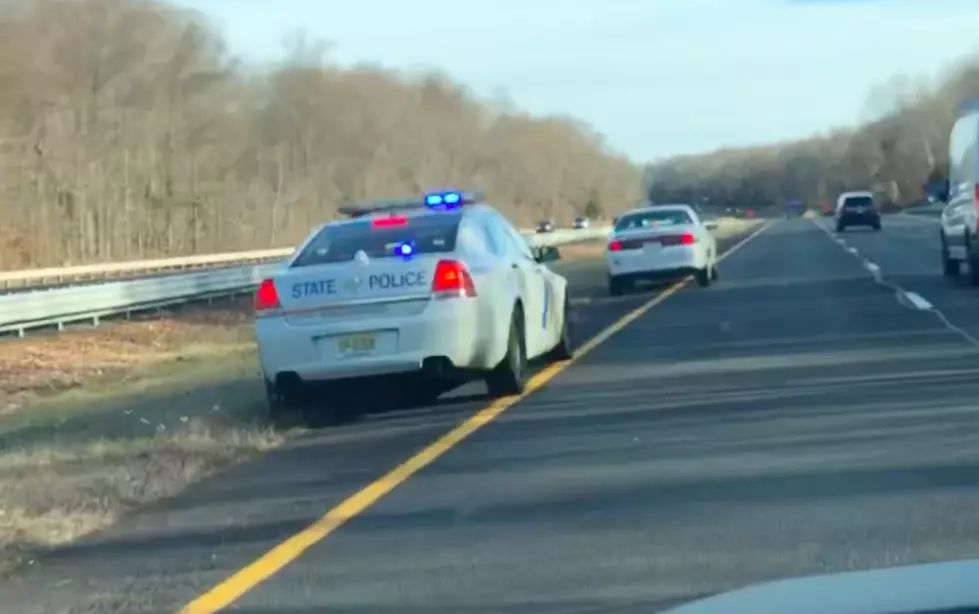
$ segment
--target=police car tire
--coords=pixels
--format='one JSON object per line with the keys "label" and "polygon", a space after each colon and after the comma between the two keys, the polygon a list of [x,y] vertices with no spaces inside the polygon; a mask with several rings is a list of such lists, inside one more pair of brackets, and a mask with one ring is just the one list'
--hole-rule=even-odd
{"label": "police car tire", "polygon": [[609,275],[608,281],[609,293],[613,296],[620,296],[626,293],[627,289],[627,283],[625,280]]}
{"label": "police car tire", "polygon": [[292,400],[276,390],[274,386],[266,381],[266,389],[269,417],[274,426],[279,426],[286,422],[298,408],[296,403]]}
{"label": "police car tire", "polygon": [[571,319],[571,311],[568,303],[566,299],[564,306],[562,317],[562,329],[560,338],[557,345],[549,352],[548,360],[552,362],[560,361],[570,359],[573,355],[573,342],[574,338],[573,331],[573,323]]}
{"label": "police car tire", "polygon": [[712,276],[709,265],[705,265],[702,269],[695,271],[695,277],[697,282],[700,287],[708,287],[711,283]]}
{"label": "police car tire", "polygon": [[401,398],[396,401],[397,409],[409,409],[422,408],[436,403],[440,396],[452,388],[452,386],[443,382],[433,380],[421,379],[411,383]]}
{"label": "police car tire", "polygon": [[966,237],[966,254],[969,270],[968,275],[970,284],[974,286],[979,286],[979,254],[976,253],[977,248],[974,242],[976,238],[968,234]]}
{"label": "police car tire", "polygon": [[486,382],[490,396],[495,398],[521,394],[524,390],[526,382],[527,360],[522,318],[519,309],[515,309],[511,320],[506,353],[501,361],[486,377]]}
{"label": "police car tire", "polygon": [[296,401],[302,416],[303,422],[307,427],[316,429],[341,424],[363,413],[366,409],[365,405],[375,400],[368,395],[358,394],[346,387],[339,387],[325,386],[317,389],[316,395],[310,395]]}
{"label": "police car tire", "polygon": [[943,268],[943,275],[951,277],[958,276],[961,271],[961,264],[958,260],[951,258],[948,249],[944,234],[941,232],[941,253]]}

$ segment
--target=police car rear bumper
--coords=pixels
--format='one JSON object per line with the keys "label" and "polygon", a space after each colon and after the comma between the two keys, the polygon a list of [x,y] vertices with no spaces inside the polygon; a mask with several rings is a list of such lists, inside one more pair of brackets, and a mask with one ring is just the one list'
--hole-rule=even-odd
{"label": "police car rear bumper", "polygon": [[[345,320],[316,325],[291,323],[284,317],[264,317],[256,320],[255,328],[260,364],[267,380],[272,383],[282,376],[308,381],[336,380],[420,371],[426,359],[447,359],[453,367],[461,369],[488,368],[491,348],[480,346],[478,330],[477,302],[471,298],[470,299],[431,300],[421,313],[397,319],[367,318]],[[374,345],[370,351],[345,351],[340,347],[354,338],[372,340]]]}

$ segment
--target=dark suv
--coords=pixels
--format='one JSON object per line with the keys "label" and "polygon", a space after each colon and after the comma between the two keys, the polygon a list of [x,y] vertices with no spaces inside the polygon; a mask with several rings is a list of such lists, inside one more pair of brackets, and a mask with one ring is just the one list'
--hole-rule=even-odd
{"label": "dark suv", "polygon": [[554,232],[555,228],[555,222],[550,219],[546,219],[539,222],[536,227],[536,231],[538,234]]}
{"label": "dark suv", "polygon": [[850,226],[868,226],[877,231],[881,230],[881,219],[880,212],[874,201],[873,194],[869,192],[850,192],[842,194],[839,198],[836,213],[836,232],[841,232]]}

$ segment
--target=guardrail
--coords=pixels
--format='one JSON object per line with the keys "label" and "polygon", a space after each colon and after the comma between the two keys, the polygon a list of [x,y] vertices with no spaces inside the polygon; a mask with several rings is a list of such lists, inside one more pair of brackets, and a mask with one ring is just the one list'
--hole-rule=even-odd
{"label": "guardrail", "polygon": [[[38,288],[52,288],[61,286],[102,283],[108,280],[133,279],[161,275],[168,275],[183,271],[199,269],[209,269],[277,261],[290,255],[294,247],[269,249],[157,259],[63,267],[52,267],[15,271],[0,271],[0,291],[13,292],[26,291]],[[520,230],[526,236],[534,236],[534,230]],[[556,232],[572,232],[567,229]]]}
{"label": "guardrail", "polygon": [[945,207],[922,207],[920,208],[909,208],[902,211],[902,213],[909,215],[928,217],[940,217]]}
{"label": "guardrail", "polygon": [[55,267],[18,271],[0,271],[0,288],[7,290],[12,289],[31,289],[38,286],[51,285],[64,285],[74,283],[99,283],[112,278],[144,276],[158,274],[170,274],[187,269],[214,268],[225,266],[264,262],[279,260],[292,254],[292,247],[273,249],[148,260],[65,267]]}
{"label": "guardrail", "polygon": [[[276,262],[235,266],[202,271],[169,274],[146,278],[110,281],[103,283],[27,291],[0,295],[0,333],[24,336],[29,329],[52,327],[62,330],[67,323],[89,321],[96,325],[102,317],[116,316],[219,297],[251,292],[262,279],[272,274],[281,264],[281,260],[292,253],[292,249],[281,251]],[[559,230],[551,233],[530,235],[526,238],[532,246],[559,245],[603,238],[609,234],[611,227],[576,230]]]}

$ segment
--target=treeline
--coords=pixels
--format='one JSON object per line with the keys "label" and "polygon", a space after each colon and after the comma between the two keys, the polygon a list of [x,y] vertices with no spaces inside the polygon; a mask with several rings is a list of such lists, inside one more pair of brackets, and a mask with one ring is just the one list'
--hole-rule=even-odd
{"label": "treeline", "polygon": [[979,95],[979,59],[964,62],[951,70],[934,86],[915,85],[905,79],[894,79],[877,91],[878,105],[883,97],[889,108],[879,113],[878,119],[852,130],[842,130],[802,140],[760,147],[727,149],[706,154],[672,158],[647,167],[645,180],[649,198],[655,202],[700,200],[726,206],[784,207],[788,201],[799,199],[809,208],[818,209],[829,203],[834,206],[839,193],[848,190],[873,190],[886,207],[905,207],[923,201],[922,186],[926,181],[945,178],[948,162],[948,139],[957,108],[964,99]]}
{"label": "treeline", "polygon": [[632,205],[641,194],[641,170],[608,150],[601,135],[579,122],[563,117],[534,117],[483,102],[440,75],[405,75],[368,67],[344,69],[323,62],[313,47],[298,44],[289,59],[260,71],[241,69],[202,15],[143,0],[10,0],[0,10],[0,269],[157,257],[292,245],[346,202],[413,194],[435,186],[481,189],[513,219],[525,225],[546,215],[565,220],[582,212],[596,217]]}

